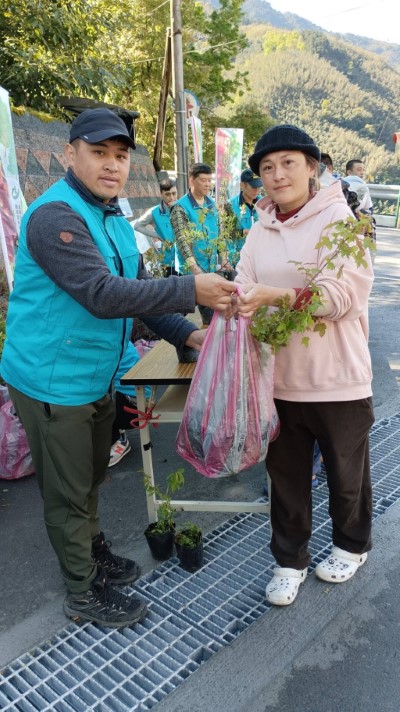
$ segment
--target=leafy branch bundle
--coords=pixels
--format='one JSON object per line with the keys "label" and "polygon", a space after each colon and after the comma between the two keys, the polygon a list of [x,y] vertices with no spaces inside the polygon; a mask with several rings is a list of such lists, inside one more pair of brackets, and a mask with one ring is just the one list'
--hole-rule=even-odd
{"label": "leafy branch bundle", "polygon": [[204,240],[204,245],[203,252],[207,259],[208,263],[208,271],[213,271],[213,262],[217,256],[220,263],[225,264],[229,254],[235,265],[239,257],[239,251],[237,248],[237,223],[236,216],[232,213],[227,212],[225,209],[220,209],[218,217],[218,235],[215,239],[210,236],[206,225],[204,224],[210,209],[206,207],[202,207],[199,211],[198,224],[189,223],[187,228],[184,232],[184,236],[189,245],[193,248],[197,241]]}
{"label": "leafy branch bundle", "polygon": [[[311,291],[311,298],[300,307],[296,309],[290,303],[290,299],[288,295],[281,299],[277,300],[276,308],[272,310],[269,306],[264,306],[257,310],[252,319],[250,329],[252,334],[258,341],[268,343],[275,354],[282,347],[288,345],[293,332],[302,334],[308,331],[318,332],[321,337],[325,334],[326,324],[315,316],[316,311],[323,305],[322,294],[316,280],[325,269],[332,270],[337,270],[337,278],[341,279],[343,272],[343,259],[338,269],[336,262],[338,258],[353,259],[358,267],[367,267],[365,256],[367,248],[372,252],[376,249],[373,240],[369,237],[370,217],[366,216],[357,220],[352,217],[328,225],[327,230],[332,229],[330,236],[322,236],[314,248],[318,249],[327,248],[329,252],[319,268],[308,266],[297,262],[293,262],[299,272],[305,275],[305,284],[298,296],[297,301]],[[309,337],[303,336],[302,342],[306,347],[309,342]]]}
{"label": "leafy branch bundle", "polygon": [[147,268],[154,278],[160,278],[165,277],[165,267],[163,260],[165,253],[174,246],[174,241],[160,240],[160,244],[158,248],[152,243],[146,253],[145,260]]}

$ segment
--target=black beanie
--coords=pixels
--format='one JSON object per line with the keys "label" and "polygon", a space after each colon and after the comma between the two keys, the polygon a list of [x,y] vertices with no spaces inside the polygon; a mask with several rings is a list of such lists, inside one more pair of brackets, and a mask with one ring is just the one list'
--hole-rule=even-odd
{"label": "black beanie", "polygon": [[279,151],[290,150],[297,150],[309,155],[320,162],[320,150],[310,136],[303,130],[293,125],[287,124],[283,124],[274,127],[265,132],[260,139],[256,142],[254,153],[249,157],[248,162],[251,168],[256,175],[260,175],[259,169],[259,165],[261,158],[270,153]]}

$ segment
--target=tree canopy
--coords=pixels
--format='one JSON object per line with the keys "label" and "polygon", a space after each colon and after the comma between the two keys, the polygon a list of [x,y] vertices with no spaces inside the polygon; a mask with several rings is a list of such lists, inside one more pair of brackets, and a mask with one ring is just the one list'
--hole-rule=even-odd
{"label": "tree canopy", "polygon": [[[157,116],[166,34],[170,21],[170,3],[157,0],[10,0],[0,12],[0,84],[9,91],[12,104],[46,112],[59,119],[63,116],[59,96],[77,96],[119,105],[141,113],[137,128],[139,141],[146,144],[151,152]],[[205,120],[218,105],[229,102],[245,81],[245,73],[239,70],[227,74],[236,56],[248,43],[240,28],[242,0],[221,0],[219,10],[207,13],[202,3],[192,0],[182,2],[183,43],[185,86],[199,97]],[[167,160],[172,158],[172,110],[170,105],[167,119],[166,152]]]}

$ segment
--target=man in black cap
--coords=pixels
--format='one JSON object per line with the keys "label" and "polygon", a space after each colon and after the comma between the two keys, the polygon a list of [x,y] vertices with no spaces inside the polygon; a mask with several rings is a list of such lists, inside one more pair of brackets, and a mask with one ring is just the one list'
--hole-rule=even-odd
{"label": "man in black cap", "polygon": [[236,229],[228,246],[228,267],[235,266],[239,259],[240,251],[243,246],[246,237],[251,227],[258,219],[255,207],[256,202],[261,198],[259,190],[262,186],[262,182],[260,178],[254,174],[251,169],[246,169],[241,173],[240,188],[240,192],[226,204],[225,209],[228,214],[234,214],[236,217]]}
{"label": "man in black cap", "polygon": [[65,178],[57,182],[32,204],[23,217],[15,273],[15,284],[10,298],[1,371],[20,419],[26,431],[44,503],[45,523],[51,543],[57,555],[68,591],[64,605],[66,615],[114,627],[130,625],[141,620],[146,613],[146,604],[134,595],[125,596],[113,585],[133,583],[140,574],[140,567],[132,560],[113,555],[99,526],[98,507],[98,489],[106,474],[109,459],[114,408],[111,385],[130,336],[133,316],[138,315],[152,330],[178,347],[200,348],[204,334],[177,312],[193,312],[197,302],[222,311],[231,301],[231,286],[213,273],[154,280],[149,278],[136,245],[132,229],[119,208],[117,195],[128,179],[133,138],[123,120],[107,109],[85,110],[73,121],[65,152],[68,168]]}

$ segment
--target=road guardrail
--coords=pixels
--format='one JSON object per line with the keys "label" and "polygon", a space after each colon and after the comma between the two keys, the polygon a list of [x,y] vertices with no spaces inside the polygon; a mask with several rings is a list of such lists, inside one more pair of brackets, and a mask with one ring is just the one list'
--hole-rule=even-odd
{"label": "road guardrail", "polygon": [[393,201],[395,208],[395,214],[391,215],[384,215],[377,213],[374,209],[374,215],[377,226],[396,228],[399,224],[400,185],[368,184],[370,194],[372,199]]}

